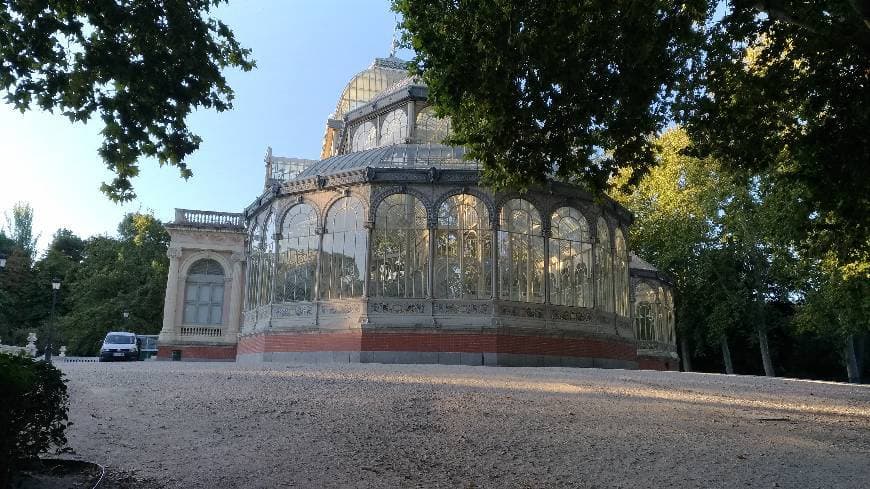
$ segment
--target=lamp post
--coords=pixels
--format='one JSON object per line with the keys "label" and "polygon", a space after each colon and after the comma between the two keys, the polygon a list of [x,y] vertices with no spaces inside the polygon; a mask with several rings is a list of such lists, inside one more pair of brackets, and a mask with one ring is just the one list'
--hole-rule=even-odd
{"label": "lamp post", "polygon": [[49,325],[47,343],[45,356],[46,362],[51,363],[52,349],[52,339],[53,327],[55,319],[55,311],[57,295],[61,285],[61,282],[59,278],[53,278],[51,283],[52,287],[52,298],[51,319]]}
{"label": "lamp post", "polygon": [[1,253],[0,254],[0,270],[5,269],[7,261],[7,257],[5,254]]}
{"label": "lamp post", "polygon": [[125,330],[129,330],[128,323],[129,315],[130,315],[129,311],[125,310],[122,312],[124,319],[124,326]]}

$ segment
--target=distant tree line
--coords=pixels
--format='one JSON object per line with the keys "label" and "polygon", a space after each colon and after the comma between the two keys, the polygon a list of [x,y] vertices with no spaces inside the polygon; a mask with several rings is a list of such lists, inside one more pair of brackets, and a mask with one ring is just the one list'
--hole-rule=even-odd
{"label": "distant tree line", "polygon": [[[51,281],[55,277],[61,280],[55,316],[53,342],[56,354],[60,345],[67,345],[69,355],[93,355],[97,353],[104,335],[111,330],[126,330],[144,334],[158,334],[162,323],[163,304],[168,268],[167,247],[170,239],[162,223],[149,213],[128,213],[119,224],[117,236],[95,236],[83,240],[68,229],[58,228],[45,252],[38,252],[32,228],[33,210],[27,203],[18,203],[7,214],[6,225],[0,229],[0,252],[7,256],[6,268],[0,271],[0,339],[6,344],[23,345],[29,332],[37,332],[39,350],[44,349],[51,315],[52,292]],[[123,311],[130,312],[125,321]]]}
{"label": "distant tree line", "polygon": [[525,189],[548,178],[568,180],[616,197],[637,215],[630,247],[675,278],[678,328],[684,367],[703,370],[859,380],[869,362],[862,362],[870,333],[870,170],[870,10],[865,3],[848,0],[794,1],[653,0],[646,2],[615,0],[468,0],[393,0],[405,46],[415,51],[409,70],[426,82],[437,115],[451,118],[450,143],[466,146],[468,155],[482,163],[484,178],[491,186]]}

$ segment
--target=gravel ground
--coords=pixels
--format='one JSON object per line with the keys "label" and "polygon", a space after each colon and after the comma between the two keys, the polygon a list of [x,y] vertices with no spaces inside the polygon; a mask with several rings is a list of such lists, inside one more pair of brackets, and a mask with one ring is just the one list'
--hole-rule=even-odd
{"label": "gravel ground", "polygon": [[273,365],[258,367],[211,363],[142,362],[126,364],[63,364],[71,394],[69,442],[77,457],[101,463],[149,487],[219,488],[330,487],[621,487],[734,487],[867,488],[870,480],[870,386],[732,376],[613,370],[545,368],[502,368],[414,365]]}

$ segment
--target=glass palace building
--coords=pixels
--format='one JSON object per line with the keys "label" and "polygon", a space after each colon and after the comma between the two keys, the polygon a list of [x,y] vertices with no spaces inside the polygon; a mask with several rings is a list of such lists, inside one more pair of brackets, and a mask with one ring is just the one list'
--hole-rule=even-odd
{"label": "glass palace building", "polygon": [[481,185],[478,163],[463,158],[463,148],[443,145],[451,122],[437,117],[427,102],[427,86],[407,74],[405,63],[393,56],[379,59],[348,82],[326,124],[320,160],[278,157],[266,152],[264,190],[241,214],[177,209],[174,223],[170,223],[170,270],[158,357],[165,359],[264,362],[354,362],[569,366],[677,369],[673,298],[668,279],[629,251],[627,233],[633,217],[626,209],[606,198],[597,199],[579,187],[554,180],[527,193],[495,192]]}

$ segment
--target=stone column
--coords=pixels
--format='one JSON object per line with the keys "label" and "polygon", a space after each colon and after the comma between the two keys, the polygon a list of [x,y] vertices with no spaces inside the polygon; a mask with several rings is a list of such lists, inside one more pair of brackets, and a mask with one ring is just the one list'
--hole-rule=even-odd
{"label": "stone column", "polygon": [[170,261],[169,266],[165,298],[163,321],[163,326],[159,336],[159,342],[164,343],[174,341],[176,336],[176,327],[175,322],[177,305],[180,261],[182,254],[182,248],[171,247],[166,251]]}
{"label": "stone column", "polygon": [[233,252],[230,258],[231,268],[232,272],[231,283],[230,303],[228,319],[228,330],[225,334],[226,338],[234,340],[241,329],[241,308],[244,286],[243,281],[244,273],[243,264],[245,260],[245,254],[242,252]]}

